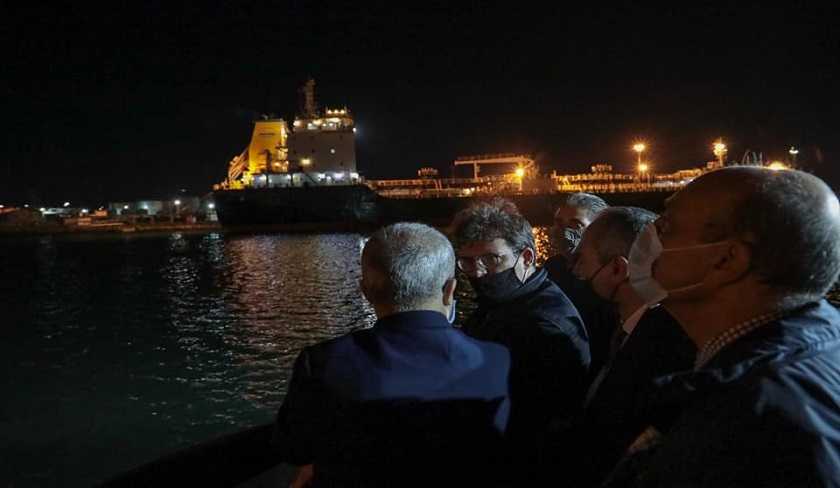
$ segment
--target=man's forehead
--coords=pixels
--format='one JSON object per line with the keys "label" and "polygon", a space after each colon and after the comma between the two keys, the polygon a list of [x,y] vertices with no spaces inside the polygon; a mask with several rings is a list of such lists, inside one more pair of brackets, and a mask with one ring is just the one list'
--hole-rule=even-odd
{"label": "man's forehead", "polygon": [[555,211],[554,220],[560,222],[566,222],[574,220],[578,220],[584,222],[589,219],[587,210],[581,207],[561,206]]}
{"label": "man's forehead", "polygon": [[458,248],[458,254],[462,256],[469,255],[478,255],[490,253],[508,252],[510,248],[505,240],[500,238],[497,238],[489,241],[472,241],[464,243]]}

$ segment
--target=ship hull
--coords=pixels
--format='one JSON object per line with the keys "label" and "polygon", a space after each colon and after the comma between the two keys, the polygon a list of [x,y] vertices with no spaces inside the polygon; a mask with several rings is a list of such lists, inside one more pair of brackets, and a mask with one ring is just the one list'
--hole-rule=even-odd
{"label": "ship hull", "polygon": [[220,223],[226,227],[272,227],[307,230],[323,228],[350,229],[377,225],[381,219],[379,213],[378,196],[366,186],[360,185],[257,189],[231,190],[221,190],[213,193],[217,213]]}
{"label": "ship hull", "polygon": [[[438,226],[447,226],[456,212],[476,202],[491,197],[399,198],[385,198],[363,185],[305,187],[301,188],[287,188],[228,190],[214,192],[219,220],[226,227],[255,227],[282,230],[319,231],[364,230],[399,221],[416,221]],[[551,225],[554,211],[564,200],[566,194],[557,192],[547,193],[505,195],[533,225]],[[635,193],[615,193],[600,195],[611,205],[627,205],[641,207],[660,212],[670,192],[639,192]]]}

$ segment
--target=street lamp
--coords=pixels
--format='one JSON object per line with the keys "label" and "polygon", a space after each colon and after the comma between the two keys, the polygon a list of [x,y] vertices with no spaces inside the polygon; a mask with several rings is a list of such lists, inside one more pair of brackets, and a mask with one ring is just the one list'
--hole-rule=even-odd
{"label": "street lamp", "polygon": [[796,159],[799,152],[799,151],[795,146],[791,146],[788,152],[790,152],[789,153],[791,157],[791,165],[795,165],[796,163]]}
{"label": "street lamp", "polygon": [[636,152],[637,152],[637,165],[641,165],[642,163],[642,154],[646,149],[646,144],[642,142],[638,142],[633,145],[632,149]]}
{"label": "street lamp", "polygon": [[714,155],[718,158],[718,167],[721,168],[724,166],[724,159],[728,151],[727,146],[723,143],[722,139],[718,139],[713,145],[713,151]]}

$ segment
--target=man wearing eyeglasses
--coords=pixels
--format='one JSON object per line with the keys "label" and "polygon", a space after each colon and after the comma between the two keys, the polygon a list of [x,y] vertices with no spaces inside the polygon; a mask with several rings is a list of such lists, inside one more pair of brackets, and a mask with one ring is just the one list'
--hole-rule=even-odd
{"label": "man wearing eyeglasses", "polygon": [[579,410],[584,395],[590,359],[588,339],[580,316],[565,294],[547,276],[547,272],[536,267],[536,254],[532,228],[511,202],[501,199],[479,204],[461,211],[455,217],[452,228],[459,270],[466,275],[477,295],[478,308],[462,327],[472,337],[499,343],[508,347],[511,353],[511,373],[510,377],[511,411],[508,435],[519,463],[532,463],[539,458],[539,446],[550,426],[563,426]]}

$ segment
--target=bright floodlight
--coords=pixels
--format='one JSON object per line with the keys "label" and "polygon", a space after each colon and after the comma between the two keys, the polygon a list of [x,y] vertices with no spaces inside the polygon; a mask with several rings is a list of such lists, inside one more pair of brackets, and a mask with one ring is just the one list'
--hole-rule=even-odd
{"label": "bright floodlight", "polygon": [[639,172],[641,172],[643,173],[648,171],[649,167],[647,164],[643,163],[638,165]]}
{"label": "bright floodlight", "polygon": [[212,210],[213,209],[215,208],[215,204],[213,203],[209,203],[208,206],[208,208]]}
{"label": "bright floodlight", "polygon": [[799,152],[799,150],[792,146],[789,150],[788,153],[794,156],[798,154]]}
{"label": "bright floodlight", "polygon": [[177,206],[181,204],[181,201],[178,199],[177,198],[174,202],[175,205]]}
{"label": "bright floodlight", "polygon": [[65,208],[70,206],[70,202],[64,202],[63,207],[65,207]]}
{"label": "bright floodlight", "polygon": [[633,150],[637,152],[638,153],[640,153],[646,150],[646,144],[640,142],[633,145]]}
{"label": "bright floodlight", "polygon": [[773,161],[772,163],[768,165],[768,169],[772,170],[773,171],[777,171],[789,169],[788,166],[783,163],[779,161]]}
{"label": "bright floodlight", "polygon": [[519,178],[520,178],[524,177],[525,173],[525,171],[524,169],[520,167],[515,170],[515,175]]}

